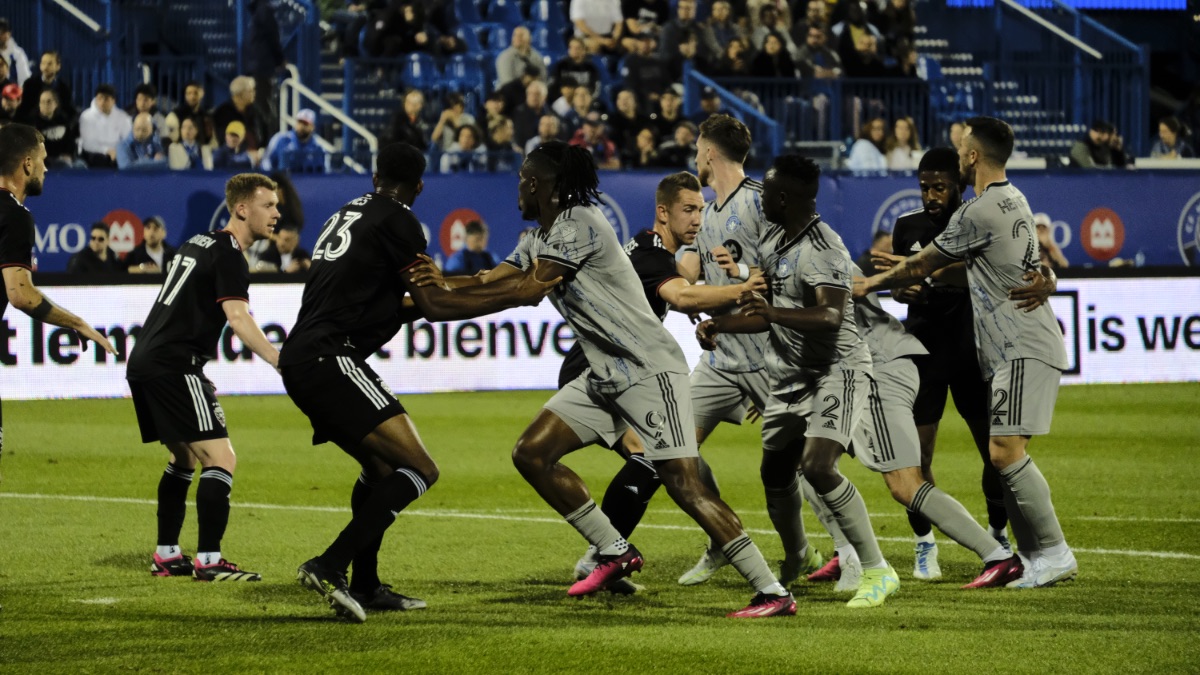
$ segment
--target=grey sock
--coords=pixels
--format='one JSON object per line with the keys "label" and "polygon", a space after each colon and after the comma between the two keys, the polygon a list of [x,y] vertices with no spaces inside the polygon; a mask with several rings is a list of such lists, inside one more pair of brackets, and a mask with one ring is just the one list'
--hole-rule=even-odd
{"label": "grey sock", "polygon": [[781,540],[785,556],[789,559],[798,558],[808,546],[801,511],[803,504],[798,480],[794,477],[792,483],[786,487],[781,488],[765,487],[767,512]]}
{"label": "grey sock", "polygon": [[[1018,461],[1002,470],[1001,474],[1010,489],[1021,517],[1028,523],[1029,529],[1036,541],[1038,550],[1045,549],[1063,544],[1065,540],[1051,500],[1050,488],[1046,480],[1031,458],[1027,456],[1024,460]],[[1014,514],[1010,511],[1010,521],[1015,521]]]}
{"label": "grey sock", "polygon": [[1002,485],[1005,504],[1010,526],[1016,543],[1016,549],[1028,557],[1039,550],[1036,538],[1033,534],[1029,524],[1018,507],[1015,497],[1007,484]]}
{"label": "grey sock", "polygon": [[973,551],[986,562],[995,557],[995,551],[1002,550],[994,539],[974,520],[966,509],[954,498],[925,481],[915,493],[910,508],[929,519],[940,530],[959,544]]}
{"label": "grey sock", "polygon": [[735,567],[757,592],[763,592],[781,595],[786,592],[770,570],[760,551],[745,533],[728,542],[721,550],[727,560]]}
{"label": "grey sock", "polygon": [[874,534],[864,501],[851,482],[843,477],[842,483],[829,493],[820,497],[833,514],[846,537],[857,553],[864,570],[882,566],[883,557]]}
{"label": "grey sock", "polygon": [[603,512],[594,501],[589,499],[585,504],[565,517],[566,521],[578,530],[582,536],[602,553],[607,555],[612,554],[612,550],[606,550],[615,547],[617,553],[624,552],[628,545]]}
{"label": "grey sock", "polygon": [[805,499],[809,504],[819,521],[832,537],[835,550],[845,549],[849,544],[836,519],[826,506],[814,487],[800,475],[801,489]]}

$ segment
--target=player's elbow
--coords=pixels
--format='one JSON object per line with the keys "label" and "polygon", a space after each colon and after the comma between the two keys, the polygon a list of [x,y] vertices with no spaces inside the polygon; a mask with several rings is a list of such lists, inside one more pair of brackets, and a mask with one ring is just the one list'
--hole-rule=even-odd
{"label": "player's elbow", "polygon": [[825,308],[825,310],[818,319],[818,332],[831,332],[839,329],[843,321],[843,312],[835,308]]}
{"label": "player's elbow", "polygon": [[7,290],[7,296],[9,304],[18,310],[27,313],[31,311],[40,304],[41,299],[40,294],[24,287],[9,287]]}

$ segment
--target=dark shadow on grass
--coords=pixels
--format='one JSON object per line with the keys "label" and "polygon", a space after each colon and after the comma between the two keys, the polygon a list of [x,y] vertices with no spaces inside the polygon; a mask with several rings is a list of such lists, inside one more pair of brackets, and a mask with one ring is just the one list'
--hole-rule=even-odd
{"label": "dark shadow on grass", "polygon": [[126,552],[115,553],[95,560],[92,563],[97,566],[125,570],[140,570],[149,571],[152,561],[151,557],[144,551],[130,551]]}

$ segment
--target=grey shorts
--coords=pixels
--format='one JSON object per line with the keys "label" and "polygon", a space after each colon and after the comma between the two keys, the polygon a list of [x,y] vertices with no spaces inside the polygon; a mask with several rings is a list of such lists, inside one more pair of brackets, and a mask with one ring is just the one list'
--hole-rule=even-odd
{"label": "grey shorts", "polygon": [[717,370],[702,360],[690,375],[691,394],[696,426],[707,434],[723,421],[741,425],[752,401],[762,412],[770,397],[769,379],[765,369],[744,373],[736,373]]}
{"label": "grey shorts", "polygon": [[661,373],[643,380],[617,394],[599,393],[592,387],[585,372],[558,391],[544,406],[570,427],[585,445],[597,443],[610,447],[631,426],[641,438],[647,459],[656,461],[698,456],[687,374],[678,373]]}
{"label": "grey shorts", "polygon": [[764,410],[763,421],[763,446],[765,452],[781,450],[801,437],[818,437],[832,439],[844,448],[849,446],[853,430],[859,425],[866,408],[871,379],[867,372],[854,370],[811,370],[805,384],[784,398],[773,395]]}
{"label": "grey shorts", "polygon": [[989,384],[991,394],[990,433],[991,437],[1044,435],[1049,433],[1060,383],[1061,371],[1041,361],[1034,359],[1020,359],[1009,362],[998,368]]}
{"label": "grey shorts", "polygon": [[875,364],[869,390],[867,411],[853,434],[853,455],[866,467],[874,472],[885,473],[906,468],[920,466],[920,443],[913,415],[913,407],[919,387],[918,368],[910,358],[898,358],[881,365]]}

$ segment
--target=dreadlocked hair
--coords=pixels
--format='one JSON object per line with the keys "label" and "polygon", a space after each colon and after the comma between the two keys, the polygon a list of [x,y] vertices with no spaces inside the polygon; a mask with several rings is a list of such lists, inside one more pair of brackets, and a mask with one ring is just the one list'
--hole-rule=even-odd
{"label": "dreadlocked hair", "polygon": [[535,162],[546,174],[555,175],[559,207],[565,210],[572,207],[594,205],[600,200],[599,181],[592,153],[585,148],[572,146],[560,141],[550,141],[539,146],[529,154],[527,161]]}

